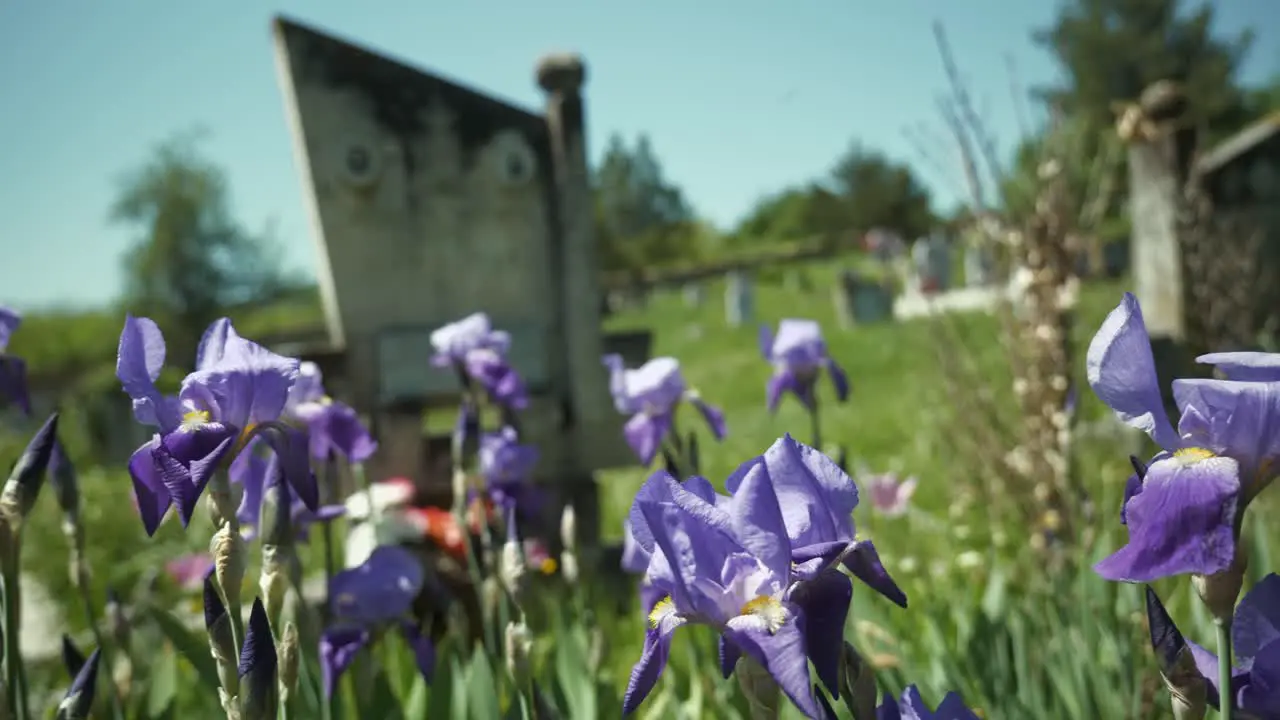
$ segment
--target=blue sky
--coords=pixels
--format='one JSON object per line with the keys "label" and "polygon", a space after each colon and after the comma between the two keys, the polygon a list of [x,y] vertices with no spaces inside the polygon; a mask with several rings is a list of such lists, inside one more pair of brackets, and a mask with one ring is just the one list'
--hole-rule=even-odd
{"label": "blue sky", "polygon": [[[1023,86],[1054,79],[1057,71],[1049,57],[1031,44],[1028,31],[1051,21],[1056,5],[1050,0],[795,0],[651,0],[646,3],[395,0],[284,2],[161,3],[126,0],[40,3],[18,0],[0,4],[0,133],[7,146],[0,154],[0,302],[23,308],[101,304],[120,291],[119,258],[136,231],[106,223],[120,174],[143,162],[157,141],[200,126],[211,132],[203,150],[229,172],[235,214],[254,229],[273,221],[290,267],[314,273],[314,250],[275,72],[268,20],[279,11],[533,108],[542,102],[531,76],[536,57],[551,49],[579,50],[589,62],[588,123],[595,158],[609,134],[648,132],[670,178],[681,184],[699,212],[724,228],[737,221],[761,195],[822,174],[854,137],[916,166],[944,204],[956,199],[959,171],[941,172],[921,161],[902,129],[923,124],[943,138],[934,100],[946,87],[929,23],[943,20],[960,63],[1002,149],[1012,147],[1020,128],[1005,57],[1014,59]],[[1221,29],[1274,25],[1277,9],[1253,0],[1218,2]],[[1280,67],[1280,36],[1260,38],[1245,78],[1258,81]],[[955,164],[940,140],[933,152],[944,163]]]}

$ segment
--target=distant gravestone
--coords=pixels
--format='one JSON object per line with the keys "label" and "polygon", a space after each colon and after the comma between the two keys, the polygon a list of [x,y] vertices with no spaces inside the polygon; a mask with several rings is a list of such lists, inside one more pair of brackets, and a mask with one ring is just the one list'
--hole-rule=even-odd
{"label": "distant gravestone", "polygon": [[808,294],[814,291],[814,284],[810,272],[806,268],[802,268],[797,271],[797,277],[798,289],[801,293]]}
{"label": "distant gravestone", "polygon": [[893,311],[893,295],[888,285],[883,282],[873,282],[848,269],[841,273],[836,289],[836,310],[840,325],[844,330],[854,326],[881,322],[892,317]]}
{"label": "distant gravestone", "polygon": [[857,278],[853,271],[848,268],[843,268],[838,274],[832,289],[833,304],[838,325],[843,330],[851,329],[854,324],[854,299],[857,283]]}
{"label": "distant gravestone", "polygon": [[748,273],[740,270],[735,270],[727,274],[726,279],[725,302],[726,321],[729,326],[737,327],[754,321],[754,288],[752,280]]}
{"label": "distant gravestone", "polygon": [[908,283],[908,290],[914,294],[922,294],[932,290],[929,272],[930,268],[928,243],[926,238],[920,237],[912,244],[910,250],[910,269]]}
{"label": "distant gravestone", "polygon": [[986,287],[992,284],[994,272],[994,262],[993,255],[989,247],[984,243],[966,244],[964,251],[964,279],[966,287]]}
{"label": "distant gravestone", "polygon": [[806,294],[813,291],[813,285],[808,273],[804,268],[794,267],[787,269],[783,277],[783,281],[784,287],[788,292]]}
{"label": "distant gravestone", "polygon": [[684,303],[688,308],[699,308],[704,304],[705,298],[705,289],[701,282],[690,282],[683,286],[682,292]]}
{"label": "distant gravestone", "polygon": [[940,233],[933,233],[927,240],[927,252],[926,257],[927,273],[935,290],[939,292],[943,292],[950,289],[953,265],[951,246],[946,236]]}

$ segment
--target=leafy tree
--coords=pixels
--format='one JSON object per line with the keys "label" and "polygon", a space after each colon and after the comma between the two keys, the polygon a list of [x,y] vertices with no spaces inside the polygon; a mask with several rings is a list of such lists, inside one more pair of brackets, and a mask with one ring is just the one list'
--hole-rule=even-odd
{"label": "leafy tree", "polygon": [[1112,103],[1135,100],[1147,85],[1163,78],[1180,82],[1189,96],[1192,119],[1215,135],[1236,130],[1243,119],[1244,97],[1236,82],[1237,72],[1252,44],[1253,35],[1249,30],[1228,38],[1219,37],[1214,30],[1214,7],[1207,3],[1185,13],[1179,0],[1070,0],[1062,5],[1054,24],[1033,34],[1033,40],[1053,54],[1062,68],[1065,83],[1037,89],[1039,96],[1068,116],[1082,116],[1095,131],[1110,126],[1114,119]]}
{"label": "leafy tree", "polygon": [[1260,117],[1273,112],[1280,111],[1280,72],[1271,76],[1267,81],[1256,87],[1246,89],[1246,106],[1248,114],[1252,117]]}
{"label": "leafy tree", "polygon": [[[1052,157],[1059,163],[1065,175],[1066,186],[1074,202],[1078,204],[1099,202],[1104,203],[1104,216],[1123,209],[1123,203],[1117,203],[1118,173],[1124,158],[1124,145],[1114,132],[1095,133],[1083,114],[1066,118],[1040,135],[1025,138],[1015,150],[1013,162],[1002,178],[1001,193],[1005,208],[1012,217],[1023,217],[1032,212],[1037,194],[1042,186],[1039,176],[1040,167],[1046,158]],[[1105,183],[1109,176],[1111,183]]]}
{"label": "leafy tree", "polygon": [[610,138],[605,155],[594,177],[597,225],[604,264],[610,270],[649,264],[662,264],[688,259],[694,248],[690,243],[689,224],[694,222],[694,215],[680,188],[667,180],[650,142],[646,136],[641,135],[632,147],[628,147],[619,135]]}
{"label": "leafy tree", "polygon": [[914,238],[927,233],[935,223],[929,192],[916,176],[909,166],[892,161],[881,153],[854,142],[833,168],[830,174],[834,189],[844,208],[841,220],[857,231],[878,227],[895,231],[905,238]]}
{"label": "leafy tree", "polygon": [[170,320],[168,332],[183,337],[169,345],[177,353],[194,347],[194,341],[208,324],[231,306],[271,299],[281,287],[279,248],[267,234],[250,234],[230,214],[225,173],[197,152],[197,135],[181,135],[159,145],[150,159],[124,176],[121,191],[110,211],[111,220],[136,227],[140,235],[123,259],[127,280],[126,303],[132,311]]}
{"label": "leafy tree", "polygon": [[733,236],[733,244],[747,246],[768,243],[806,241],[819,238],[829,241],[837,240],[847,235],[851,228],[847,207],[840,196],[815,182],[806,186],[789,188],[761,199],[752,210],[739,224]]}

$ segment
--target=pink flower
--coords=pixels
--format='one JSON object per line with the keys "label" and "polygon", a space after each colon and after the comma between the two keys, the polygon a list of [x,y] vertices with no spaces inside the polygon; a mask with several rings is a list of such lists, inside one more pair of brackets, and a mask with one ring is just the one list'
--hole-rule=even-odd
{"label": "pink flower", "polygon": [[906,513],[911,499],[916,489],[918,480],[913,476],[899,482],[896,473],[889,472],[881,474],[868,474],[863,476],[863,484],[872,506],[877,513],[887,517],[899,517]]}
{"label": "pink flower", "polygon": [[165,565],[165,572],[185,591],[194,591],[202,586],[203,580],[208,571],[213,565],[213,558],[207,553],[192,553],[168,561]]}
{"label": "pink flower", "polygon": [[556,559],[551,556],[544,542],[535,538],[528,538],[523,541],[523,547],[527,566],[533,568],[546,575],[554,574],[559,566]]}

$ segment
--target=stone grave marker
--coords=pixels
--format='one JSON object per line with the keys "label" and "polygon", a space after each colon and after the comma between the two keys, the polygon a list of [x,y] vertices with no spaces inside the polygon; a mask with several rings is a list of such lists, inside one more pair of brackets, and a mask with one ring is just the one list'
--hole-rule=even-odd
{"label": "stone grave marker", "polygon": [[979,241],[965,245],[963,263],[965,287],[986,287],[994,283],[994,260],[992,250],[983,242]]}
{"label": "stone grave marker", "polygon": [[596,530],[593,471],[634,463],[620,433],[622,420],[613,407],[602,357],[600,271],[594,242],[586,151],[583,61],[572,55],[550,55],[539,64],[535,78],[545,93],[545,106],[535,113],[291,20],[277,17],[273,25],[281,84],[314,225],[319,277],[330,341],[343,354],[343,375],[355,407],[369,409],[382,447],[374,477],[400,475],[426,483],[432,459],[424,456],[424,412],[451,412],[459,398],[456,377],[430,365],[430,333],[441,325],[480,310],[512,335],[512,361],[530,386],[531,401],[522,423],[527,439],[541,448],[540,475],[572,486],[581,526]]}
{"label": "stone grave marker", "polygon": [[953,270],[953,259],[951,245],[947,237],[938,231],[927,237],[926,244],[926,266],[928,275],[932,281],[932,285],[937,292],[944,292],[950,289]]}
{"label": "stone grave marker", "polygon": [[694,281],[685,284],[682,289],[682,296],[686,307],[691,308],[700,308],[705,301],[705,288],[701,282]]}
{"label": "stone grave marker", "polygon": [[749,273],[743,270],[732,270],[726,276],[725,305],[725,315],[727,324],[732,327],[737,327],[754,321],[754,285]]}

